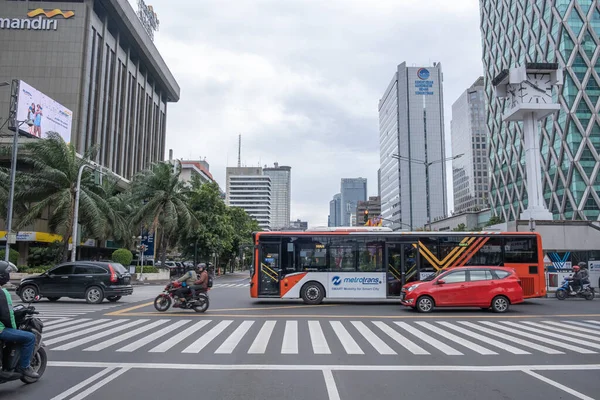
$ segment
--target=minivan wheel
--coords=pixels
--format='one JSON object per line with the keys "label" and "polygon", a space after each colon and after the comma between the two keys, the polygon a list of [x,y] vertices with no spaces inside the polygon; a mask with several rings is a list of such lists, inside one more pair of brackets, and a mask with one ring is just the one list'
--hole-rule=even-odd
{"label": "minivan wheel", "polygon": [[21,289],[20,297],[23,303],[29,303],[34,301],[36,297],[39,293],[38,289],[34,286],[32,285],[28,285]]}
{"label": "minivan wheel", "polygon": [[316,282],[309,282],[302,287],[301,292],[301,296],[305,304],[315,305],[320,304],[325,296],[325,291],[323,287],[320,283]]}
{"label": "minivan wheel", "polygon": [[510,304],[509,299],[504,296],[496,296],[492,301],[491,307],[494,312],[499,313],[504,313],[508,311]]}
{"label": "minivan wheel", "polygon": [[432,311],[435,305],[434,302],[433,298],[432,298],[428,296],[423,296],[419,298],[418,299],[416,303],[416,308],[418,312],[424,313],[428,313]]}
{"label": "minivan wheel", "polygon": [[51,302],[55,302],[59,300],[61,298],[59,297],[48,297],[48,300]]}
{"label": "minivan wheel", "polygon": [[101,288],[97,286],[92,286],[86,290],[85,297],[87,303],[92,304],[100,304],[103,300],[103,292]]}
{"label": "minivan wheel", "polygon": [[110,302],[117,302],[123,297],[121,296],[108,296],[107,299]]}

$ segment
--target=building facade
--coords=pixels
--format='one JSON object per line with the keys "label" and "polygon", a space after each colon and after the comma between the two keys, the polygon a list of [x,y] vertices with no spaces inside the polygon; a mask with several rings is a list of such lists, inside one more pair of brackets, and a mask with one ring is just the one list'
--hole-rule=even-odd
{"label": "building facade", "polygon": [[[367,201],[359,201],[357,205],[356,215],[357,217],[357,226],[364,226],[367,222],[368,219],[379,217],[381,214],[381,204],[379,196],[370,196]],[[368,211],[368,213],[364,212]]]}
{"label": "building facade", "polygon": [[[166,127],[167,103],[179,100],[179,86],[127,0],[97,0],[28,2],[0,0],[0,52],[2,56],[0,68],[0,82],[19,78],[69,109],[73,112],[71,141],[81,155],[92,146],[100,147],[95,161],[127,179],[153,162],[164,160]],[[0,115],[9,115],[8,94],[0,97]],[[52,24],[50,29],[34,29],[36,19]],[[58,8],[62,13],[53,16],[48,12]],[[25,21],[18,27],[8,21]]]}
{"label": "building facade", "polygon": [[263,169],[264,175],[270,176],[271,182],[271,229],[276,229],[285,227],[289,225],[291,214],[291,167],[287,166],[281,166],[277,163],[274,163],[274,167],[267,167]]}
{"label": "building facade", "polygon": [[479,210],[487,208],[488,186],[488,178],[487,135],[485,123],[485,108],[484,81],[482,76],[452,104],[451,137],[453,155],[463,155],[452,161],[453,173],[454,213]]}
{"label": "building facade", "polygon": [[526,180],[521,125],[515,122],[504,123],[501,117],[505,100],[495,98],[491,80],[502,70],[528,62],[557,62],[564,70],[564,84],[557,95],[561,110],[540,122],[540,146],[542,161],[543,192],[546,205],[555,219],[580,220],[600,220],[600,103],[600,2],[596,0],[561,0],[538,2],[519,0],[480,0],[483,59],[487,108],[486,125],[489,133],[490,185],[490,204],[495,214],[503,216],[506,221],[518,220],[520,213],[527,208]]}
{"label": "building facade", "polygon": [[299,220],[298,218],[296,221],[291,221],[290,220],[289,227],[294,230],[305,231],[308,229],[308,222]]}
{"label": "building facade", "polygon": [[179,177],[180,181],[185,182],[191,182],[193,178],[197,176],[202,183],[214,182],[214,179],[209,169],[210,169],[208,162],[204,160],[180,160],[181,168],[181,172]]}
{"label": "building facade", "polygon": [[[393,229],[399,229],[403,226],[413,229],[425,226],[427,222],[445,216],[447,210],[445,150],[442,78],[441,63],[436,63],[431,67],[409,67],[403,62],[398,68],[379,102],[380,158],[380,185],[382,216]],[[397,154],[399,159],[392,157]]]}
{"label": "building facade", "polygon": [[328,227],[335,227],[342,226],[341,221],[341,193],[339,193],[334,195],[331,201],[329,206],[330,210],[328,220]]}
{"label": "building facade", "polygon": [[341,178],[340,199],[340,205],[341,209],[340,214],[340,226],[354,226],[352,223],[351,215],[356,213],[356,208],[359,201],[365,201],[367,197],[367,178]]}
{"label": "building facade", "polygon": [[271,230],[272,198],[271,178],[263,173],[262,167],[227,167],[226,172],[226,204],[229,206],[242,208],[249,215],[257,221],[261,229],[266,230]]}

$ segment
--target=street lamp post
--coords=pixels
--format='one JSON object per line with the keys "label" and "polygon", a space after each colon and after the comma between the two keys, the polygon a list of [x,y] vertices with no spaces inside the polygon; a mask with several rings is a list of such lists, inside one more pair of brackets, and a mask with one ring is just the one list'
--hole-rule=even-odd
{"label": "street lamp post", "polygon": [[74,212],[73,218],[72,241],[72,245],[71,262],[76,262],[77,237],[78,222],[79,212],[80,189],[81,183],[82,175],[85,168],[95,169],[97,167],[95,165],[84,163],[79,168],[76,186],[76,190]]}
{"label": "street lamp post", "polygon": [[[421,164],[425,166],[425,177],[426,197],[426,201],[427,223],[431,225],[430,208],[429,181],[429,167],[434,164],[441,163],[453,160],[461,157],[465,154],[463,153],[450,157],[447,157],[443,159],[435,160],[430,162],[411,158],[398,155],[399,154],[392,154],[392,158],[394,158],[400,161],[415,162],[413,163]],[[411,216],[411,230],[412,228],[412,214]]]}

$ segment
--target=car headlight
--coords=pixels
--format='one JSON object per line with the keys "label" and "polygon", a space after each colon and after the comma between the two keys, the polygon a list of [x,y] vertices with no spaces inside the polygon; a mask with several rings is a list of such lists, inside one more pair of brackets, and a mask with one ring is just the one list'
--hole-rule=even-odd
{"label": "car headlight", "polygon": [[417,288],[420,285],[416,284],[414,285],[410,285],[412,286],[407,287],[407,291],[410,292]]}

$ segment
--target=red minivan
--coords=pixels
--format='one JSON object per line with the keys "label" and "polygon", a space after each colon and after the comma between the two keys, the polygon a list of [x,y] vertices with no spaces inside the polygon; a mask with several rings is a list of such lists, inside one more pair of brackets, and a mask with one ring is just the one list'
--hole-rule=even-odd
{"label": "red minivan", "polygon": [[442,271],[427,280],[408,283],[401,289],[401,303],[424,313],[430,312],[436,307],[479,307],[483,309],[491,308],[494,312],[503,313],[509,309],[510,304],[515,304],[523,302],[523,292],[520,280],[513,269],[500,267],[458,267]]}

